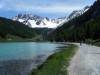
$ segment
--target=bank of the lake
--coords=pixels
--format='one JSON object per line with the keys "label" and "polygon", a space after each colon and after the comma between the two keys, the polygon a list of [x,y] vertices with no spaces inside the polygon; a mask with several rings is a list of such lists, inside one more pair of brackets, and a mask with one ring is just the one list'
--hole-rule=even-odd
{"label": "bank of the lake", "polygon": [[68,46],[70,47],[66,47],[62,48],[62,50],[61,51],[54,54],[47,58],[49,59],[45,60],[47,61],[42,64],[43,65],[38,66],[38,68],[33,70],[32,71],[29,75],[67,75],[67,67],[69,66],[69,62],[71,58],[72,58],[76,51],[77,46],[72,44],[70,45]]}
{"label": "bank of the lake", "polygon": [[22,39],[0,39],[0,43],[1,43],[5,42],[3,43],[10,42],[49,42],[46,40],[41,40],[37,41],[39,40],[29,39],[24,39],[20,38]]}
{"label": "bank of the lake", "polygon": [[3,42],[33,42],[33,40],[29,39],[0,39],[1,44]]}

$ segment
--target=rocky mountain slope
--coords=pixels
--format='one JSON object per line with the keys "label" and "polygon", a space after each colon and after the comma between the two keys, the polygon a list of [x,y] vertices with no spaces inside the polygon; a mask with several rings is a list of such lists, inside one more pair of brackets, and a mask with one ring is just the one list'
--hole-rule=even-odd
{"label": "rocky mountain slope", "polygon": [[91,7],[87,6],[85,7],[81,10],[75,10],[69,15],[67,19],[70,20],[71,19],[79,16],[86,12],[86,11]]}

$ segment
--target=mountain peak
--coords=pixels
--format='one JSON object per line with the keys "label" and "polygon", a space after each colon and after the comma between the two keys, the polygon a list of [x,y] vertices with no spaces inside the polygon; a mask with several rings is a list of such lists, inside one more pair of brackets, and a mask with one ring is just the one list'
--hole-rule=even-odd
{"label": "mountain peak", "polygon": [[91,6],[88,6],[84,7],[84,9],[89,9],[90,7]]}
{"label": "mountain peak", "polygon": [[68,17],[69,20],[79,16],[86,12],[86,11],[91,7],[87,6],[85,7],[81,10],[74,10]]}

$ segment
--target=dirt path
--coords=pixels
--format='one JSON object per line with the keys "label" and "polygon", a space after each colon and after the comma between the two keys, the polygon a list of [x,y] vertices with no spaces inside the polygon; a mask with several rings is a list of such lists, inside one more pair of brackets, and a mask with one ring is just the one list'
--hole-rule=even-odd
{"label": "dirt path", "polygon": [[79,46],[79,48],[77,52],[70,62],[70,65],[68,69],[69,75],[100,75],[100,47],[93,46],[85,44],[82,44],[81,47],[78,43],[74,43]]}

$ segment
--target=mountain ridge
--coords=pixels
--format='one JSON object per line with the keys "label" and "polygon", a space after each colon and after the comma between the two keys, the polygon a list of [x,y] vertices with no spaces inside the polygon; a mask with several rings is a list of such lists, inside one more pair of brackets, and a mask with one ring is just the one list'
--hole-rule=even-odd
{"label": "mountain ridge", "polygon": [[26,25],[30,26],[28,27],[37,28],[56,28],[60,26],[64,23],[72,19],[81,15],[89,9],[89,6],[84,7],[82,10],[77,10],[72,12],[68,17],[64,16],[66,17],[55,18],[57,19],[51,19],[47,17],[41,17],[37,15],[27,14],[20,14],[12,18],[13,21],[17,21],[21,22]]}

